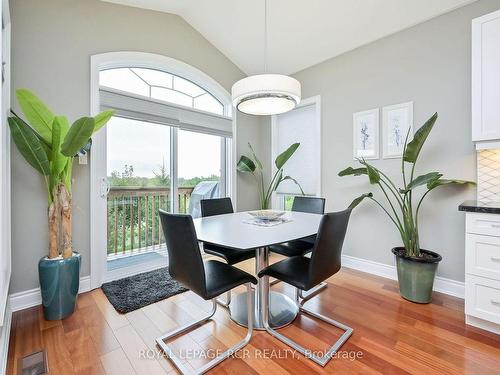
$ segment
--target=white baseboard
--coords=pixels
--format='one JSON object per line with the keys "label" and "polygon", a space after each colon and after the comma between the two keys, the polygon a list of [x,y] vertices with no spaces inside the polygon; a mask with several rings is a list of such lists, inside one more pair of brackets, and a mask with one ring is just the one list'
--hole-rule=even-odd
{"label": "white baseboard", "polygon": [[[397,275],[395,265],[389,265],[369,260],[346,255],[342,255],[342,262],[343,266],[394,280],[397,280]],[[13,312],[39,305],[41,304],[41,296],[39,287],[26,291],[12,294],[9,296],[10,310]],[[435,280],[434,287],[435,291],[458,297],[463,299],[465,295],[465,287],[463,282],[437,276]],[[80,279],[80,286],[79,293],[87,292],[91,290],[90,280],[90,276],[85,276]],[[116,274],[109,277],[107,281],[124,276]],[[158,268],[158,265],[151,265],[151,269]],[[126,276],[131,276],[130,269]],[[140,272],[146,272],[142,268]]]}
{"label": "white baseboard", "polygon": [[[389,265],[373,261],[342,254],[342,265],[348,268],[354,269],[394,280],[397,280],[397,273],[395,265]],[[435,291],[443,293],[460,298],[464,299],[465,293],[465,287],[464,282],[454,280],[438,276],[436,276],[433,289]]]}
{"label": "white baseboard", "polygon": [[[11,311],[13,312],[39,305],[42,303],[40,288],[37,288],[29,290],[12,294],[9,296],[9,300]],[[80,277],[79,293],[87,292],[91,290],[90,283],[90,276]]]}
{"label": "white baseboard", "polygon": [[9,301],[6,307],[4,320],[4,324],[0,328],[0,374],[5,374],[7,365],[10,334],[11,328],[12,312]]}
{"label": "white baseboard", "polygon": [[355,257],[347,255],[342,255],[342,266],[343,266],[364,272],[391,279],[396,281],[397,277],[395,266],[381,263],[365,259]]}

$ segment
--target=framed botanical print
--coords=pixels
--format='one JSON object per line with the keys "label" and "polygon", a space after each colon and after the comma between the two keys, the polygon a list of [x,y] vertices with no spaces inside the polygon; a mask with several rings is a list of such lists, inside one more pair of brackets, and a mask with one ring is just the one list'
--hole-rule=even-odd
{"label": "framed botanical print", "polygon": [[397,158],[402,157],[405,140],[408,134],[408,139],[411,140],[413,136],[413,102],[407,102],[394,105],[383,107],[382,111],[383,123],[382,137],[383,153],[383,158]]}
{"label": "framed botanical print", "polygon": [[359,112],[353,114],[353,158],[378,159],[379,155],[379,108],[375,109]]}

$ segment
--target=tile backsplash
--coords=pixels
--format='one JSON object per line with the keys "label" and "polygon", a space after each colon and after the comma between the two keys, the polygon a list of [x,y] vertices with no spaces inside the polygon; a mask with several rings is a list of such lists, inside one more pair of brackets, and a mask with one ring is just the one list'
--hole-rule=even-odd
{"label": "tile backsplash", "polygon": [[493,149],[489,150],[484,150],[478,151],[477,160],[478,181],[477,190],[477,200],[485,202],[500,202],[500,149]]}

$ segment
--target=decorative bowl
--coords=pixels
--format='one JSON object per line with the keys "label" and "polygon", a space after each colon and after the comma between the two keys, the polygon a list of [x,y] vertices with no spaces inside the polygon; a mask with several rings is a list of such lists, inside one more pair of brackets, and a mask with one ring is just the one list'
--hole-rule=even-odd
{"label": "decorative bowl", "polygon": [[275,221],[280,219],[285,213],[285,211],[265,210],[259,210],[255,211],[251,211],[247,213],[249,214],[258,220],[263,221]]}

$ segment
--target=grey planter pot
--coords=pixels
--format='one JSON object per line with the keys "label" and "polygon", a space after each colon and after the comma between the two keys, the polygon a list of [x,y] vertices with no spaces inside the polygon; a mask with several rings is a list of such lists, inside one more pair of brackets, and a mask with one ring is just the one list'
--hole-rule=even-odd
{"label": "grey planter pot", "polygon": [[79,279],[81,264],[81,255],[75,252],[74,255],[67,259],[53,259],[41,258],[38,265],[39,271],[39,278],[41,291],[44,316],[46,320],[56,320],[63,319],[74,312],[79,288]]}
{"label": "grey planter pot", "polygon": [[442,258],[439,254],[428,250],[421,249],[421,252],[430,255],[430,258],[421,258],[411,257],[404,255],[404,247],[396,247],[391,250],[396,258],[396,263],[398,278],[400,295],[407,300],[418,303],[427,303],[431,302],[433,285],[438,265]]}

